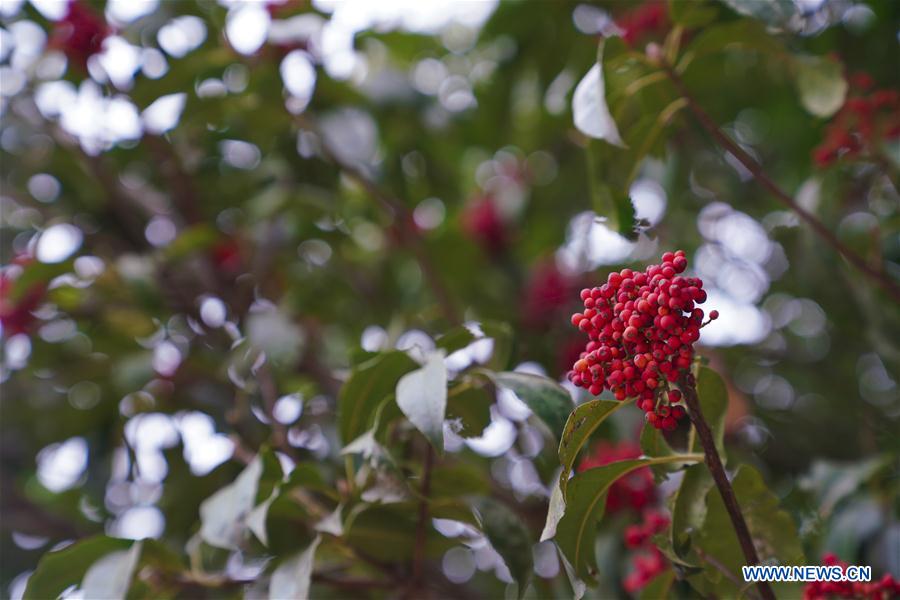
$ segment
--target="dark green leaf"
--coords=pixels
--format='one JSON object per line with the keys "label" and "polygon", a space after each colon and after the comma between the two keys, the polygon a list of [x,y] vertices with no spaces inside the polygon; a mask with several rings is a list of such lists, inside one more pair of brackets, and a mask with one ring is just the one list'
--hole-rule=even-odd
{"label": "dark green leaf", "polygon": [[668,4],[669,14],[673,22],[687,28],[694,28],[706,25],[715,19],[718,15],[717,5],[711,2],[704,0],[695,0],[691,1],[677,0],[668,0]]}
{"label": "dark green leaf", "polygon": [[686,469],[680,485],[670,500],[672,518],[671,531],[671,540],[672,546],[676,553],[683,555],[680,551],[688,537],[700,528],[706,515],[706,498],[714,483],[708,469],[705,464],[695,464]]}
{"label": "dark green leaf", "polygon": [[577,456],[592,434],[603,422],[610,415],[627,403],[623,402],[606,400],[592,400],[578,406],[568,417],[561,436],[558,453],[562,471],[560,478],[560,485],[564,496],[567,482],[574,466]]}
{"label": "dark green leaf", "polygon": [[[795,523],[789,514],[779,508],[778,498],[767,488],[761,474],[750,466],[743,465],[731,482],[761,560],[766,564],[794,565],[806,563]],[[708,556],[715,557],[720,566],[726,569],[741,581],[741,566],[747,563],[718,490],[713,487],[706,495],[707,512],[702,527],[694,537],[694,546]],[[707,591],[721,597],[734,595],[738,589],[733,581],[723,575],[720,569],[706,563],[703,575]],[[780,584],[774,584],[777,597],[792,597],[796,590],[796,586],[786,586],[779,592]]]}
{"label": "dark green leaf", "polygon": [[740,14],[758,19],[769,25],[784,28],[799,12],[797,4],[791,0],[720,0]]}
{"label": "dark green leaf", "polygon": [[670,592],[675,576],[673,569],[667,569],[654,577],[640,592],[638,596],[638,600],[657,600],[670,597]]}
{"label": "dark green leaf", "polygon": [[480,326],[485,335],[493,340],[493,352],[491,357],[486,366],[492,369],[499,370],[507,368],[512,351],[513,333],[512,329],[509,324],[498,321],[482,321]]}
{"label": "dark green leaf", "polygon": [[[403,561],[411,559],[415,551],[417,525],[418,503],[405,502],[385,505],[379,504],[365,506],[354,518],[347,520],[344,537],[349,545],[384,561]],[[438,556],[457,543],[442,536],[429,523],[427,530],[425,554],[430,557]]]}
{"label": "dark green leaf", "polygon": [[533,572],[532,540],[522,521],[512,510],[496,501],[489,499],[482,499],[477,503],[482,529],[493,547],[501,556],[509,570],[511,575],[518,585],[518,595],[520,599],[523,595]]}
{"label": "dark green leaf", "polygon": [[460,461],[448,464],[442,464],[435,466],[432,472],[431,498],[457,498],[465,496],[486,494],[489,490],[490,483],[485,472],[476,465]]}
{"label": "dark green leaf", "polygon": [[478,437],[491,422],[490,409],[495,400],[492,394],[486,387],[464,383],[451,388],[448,395],[446,417],[454,427],[457,434],[467,438]]}
{"label": "dark green leaf", "polygon": [[79,584],[90,566],[104,556],[116,551],[127,550],[133,541],[101,536],[95,536],[75,543],[60,550],[48,553],[43,556],[29,579],[23,596],[25,600],[44,600],[56,598],[69,586]]}
{"label": "dark green leaf", "polygon": [[393,393],[400,377],[418,367],[417,363],[410,358],[405,352],[391,351],[379,355],[352,370],[350,377],[340,390],[338,401],[338,427],[341,439],[345,445],[352,441],[369,429],[373,415],[382,400],[389,394]]}
{"label": "dark green leaf", "polygon": [[573,403],[568,391],[556,382],[546,377],[526,373],[512,372],[496,372],[484,371],[498,385],[511,390],[546,424],[555,438],[560,439]]}
{"label": "dark green leaf", "polygon": [[[712,432],[719,455],[725,460],[724,443],[725,415],[727,411],[728,399],[728,390],[724,381],[718,373],[708,367],[700,366],[697,371],[696,382],[696,387],[702,413]],[[699,439],[694,439],[693,452],[703,452]]]}
{"label": "dark green leaf", "polygon": [[[658,457],[669,456],[677,454],[669,445],[664,436],[662,430],[656,428],[648,423],[643,426],[640,438],[640,443],[641,449],[644,455],[650,457]],[[671,465],[657,465],[652,467],[655,479],[658,483],[665,479],[668,473],[676,469]]]}
{"label": "dark green leaf", "polygon": [[478,338],[465,326],[459,326],[452,329],[443,335],[436,339],[435,343],[438,348],[445,350],[448,355],[467,346]]}
{"label": "dark green leaf", "polygon": [[671,462],[690,463],[703,459],[697,455],[676,455],[669,457],[636,459],[617,462],[585,471],[576,475],[569,480],[566,493],[566,504],[565,513],[557,526],[556,539],[558,545],[577,573],[578,577],[586,581],[593,580],[597,572],[594,550],[597,523],[602,517],[605,509],[606,497],[610,486],[619,478],[636,469],[646,466]]}

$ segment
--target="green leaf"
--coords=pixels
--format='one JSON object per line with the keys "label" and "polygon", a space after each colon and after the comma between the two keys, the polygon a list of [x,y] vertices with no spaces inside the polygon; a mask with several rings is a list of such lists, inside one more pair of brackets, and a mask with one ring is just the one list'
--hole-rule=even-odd
{"label": "green leaf", "polygon": [[570,393],[555,381],[545,377],[527,373],[511,372],[499,372],[481,371],[486,374],[498,385],[511,390],[542,420],[558,440],[561,436],[573,404]]}
{"label": "green leaf", "polygon": [[572,565],[579,578],[586,581],[593,580],[597,572],[594,546],[596,524],[603,516],[608,490],[616,480],[634,470],[645,466],[677,462],[686,463],[696,462],[703,459],[699,454],[665,457],[636,459],[617,462],[585,471],[572,477],[567,486],[565,513],[557,525],[556,540],[563,553]]}
{"label": "green leaf", "polygon": [[371,420],[381,401],[389,394],[393,393],[397,383],[401,376],[417,368],[418,364],[404,352],[391,351],[378,355],[353,369],[349,378],[340,391],[338,399],[338,428],[341,439],[345,444],[356,439],[371,427]]}
{"label": "green leaf", "polygon": [[481,527],[491,545],[503,559],[512,577],[518,585],[518,597],[522,598],[533,571],[532,541],[528,531],[519,517],[509,508],[494,500],[485,498],[480,500],[476,506],[480,516]]}
{"label": "green leaf", "polygon": [[[276,457],[270,452],[263,452],[255,456],[251,461],[232,483],[222,488],[201,503],[199,511],[201,520],[200,536],[208,545],[224,549],[236,550],[246,537],[248,526],[247,520],[257,503],[270,497],[275,487],[282,477],[280,466]],[[254,520],[258,521],[260,515],[256,515]]]}
{"label": "green leaf", "polygon": [[474,464],[463,462],[449,463],[443,462],[432,469],[431,498],[457,498],[465,496],[480,495],[489,493],[490,485],[486,471]]}
{"label": "green leaf", "polygon": [[443,351],[431,353],[423,367],[405,375],[398,382],[396,388],[396,403],[407,418],[429,441],[439,454],[443,454],[443,422],[445,417],[447,404],[447,384],[448,378]]}
{"label": "green leaf", "polygon": [[511,326],[507,323],[487,320],[480,323],[480,327],[486,336],[493,340],[493,352],[491,357],[486,366],[492,369],[499,370],[507,368],[512,349],[513,333]]}
{"label": "green leaf", "polygon": [[[353,518],[348,517],[344,530],[344,538],[349,545],[384,561],[403,561],[411,559],[414,554],[418,519],[418,502],[403,502],[401,503],[363,505]],[[444,537],[435,530],[429,521],[426,538],[425,553],[429,557],[439,556],[458,542]]]}
{"label": "green leaf", "polygon": [[592,138],[603,140],[615,146],[626,147],[619,133],[618,129],[607,104],[604,76],[602,65],[603,60],[604,42],[600,42],[597,61],[579,83],[574,92],[572,102],[572,109],[575,127],[584,134]]}
{"label": "green leaf", "polygon": [[314,564],[315,552],[321,541],[321,536],[316,536],[312,543],[305,550],[290,557],[281,563],[272,574],[269,590],[269,600],[280,600],[288,598],[308,598]]}
{"label": "green leaf", "polygon": [[[650,457],[655,457],[670,456],[676,454],[663,435],[662,431],[649,424],[645,424],[642,429],[640,440],[641,449],[644,455]],[[670,465],[658,465],[651,468],[658,483],[664,480],[669,472],[675,469]]]}
{"label": "green leaf", "polygon": [[[762,562],[766,564],[793,565],[806,563],[795,523],[789,514],[779,508],[778,498],[767,488],[761,474],[750,466],[743,465],[733,479],[732,484],[739,504]],[[708,556],[714,557],[721,567],[727,570],[740,580],[741,566],[747,564],[718,489],[710,489],[706,498],[707,512],[702,527],[694,537],[694,546]],[[704,577],[706,586],[705,591],[720,597],[734,596],[737,589],[736,584],[722,574],[720,569],[705,563]],[[790,585],[779,591],[779,584],[774,584],[777,597],[791,597]]]}
{"label": "green leaf", "polygon": [[141,541],[135,541],[129,550],[119,550],[106,555],[98,560],[88,569],[80,586],[85,598],[98,599],[112,599],[125,598],[131,583],[134,572],[140,558],[143,545]]}
{"label": "green leaf", "polygon": [[891,464],[891,458],[884,456],[877,456],[860,462],[841,463],[818,460],[814,462],[808,472],[798,482],[800,488],[807,492],[812,494],[819,513],[823,518],[828,518],[840,502],[849,496],[857,492],[877,474]]}
{"label": "green leaf", "polygon": [[645,158],[649,155],[661,155],[664,148],[664,131],[677,113],[686,106],[686,101],[677,94],[663,71],[649,65],[644,55],[633,50],[620,38],[608,38],[603,43],[601,62],[606,89],[606,100],[624,140],[623,147],[615,147],[594,141],[588,145],[589,172],[594,211],[606,218],[607,226],[629,239],[635,239],[637,234],[634,207],[629,194],[631,186],[638,175]]}
{"label": "green leaf", "polygon": [[[737,50],[759,52],[783,62],[789,61],[789,55],[781,44],[768,32],[763,24],[758,21],[747,19],[711,25],[703,29],[687,46],[683,54],[683,58],[678,66],[678,70],[684,70],[698,58],[713,54],[720,54],[726,51]],[[702,65],[696,69],[704,69]]]}
{"label": "green leaf", "polygon": [[[696,388],[702,413],[712,432],[716,448],[724,463],[725,458],[724,442],[725,416],[727,411],[728,399],[728,392],[726,384],[719,374],[707,367],[699,366],[696,377]],[[703,452],[699,439],[694,439],[692,451],[697,452]]]}
{"label": "green leaf", "polygon": [[548,510],[545,525],[540,538],[541,542],[551,539],[555,537],[558,525],[564,514],[565,510],[565,502],[561,479],[562,475],[559,477],[554,477],[548,506]]}
{"label": "green leaf", "polygon": [[824,118],[830,117],[840,109],[846,98],[848,86],[843,74],[843,67],[838,61],[824,57],[805,56],[795,58],[795,82],[799,92],[801,101],[805,109],[813,115]]}
{"label": "green leaf", "polygon": [[670,597],[670,591],[674,581],[675,575],[673,569],[667,569],[651,580],[640,592],[638,596],[639,600],[656,600]]}
{"label": "green leaf", "polygon": [[562,471],[560,477],[560,487],[564,496],[569,477],[573,469],[578,454],[595,430],[604,422],[606,418],[628,402],[624,402],[605,400],[592,400],[577,406],[568,417],[561,436],[558,453]]}
{"label": "green leaf", "polygon": [[276,487],[268,498],[252,509],[246,518],[246,524],[248,528],[257,538],[263,545],[268,546],[267,518],[269,509],[272,504],[279,496],[280,489]]}
{"label": "green leaf", "polygon": [[769,25],[781,28],[786,28],[791,19],[799,13],[796,3],[791,0],[720,0],[725,4],[740,14],[754,18],[764,22]]}
{"label": "green leaf", "polygon": [[717,6],[711,2],[707,2],[703,0],[683,1],[685,0],[668,0],[668,9],[669,15],[673,22],[686,28],[696,28],[701,27],[715,20],[718,15]]}
{"label": "green leaf", "polygon": [[42,557],[35,570],[29,578],[23,596],[24,600],[45,600],[58,597],[66,588],[80,583],[84,575],[95,562],[110,553],[128,549],[133,544],[131,540],[118,539],[100,535],[79,541],[60,550],[49,552]]}
{"label": "green leaf", "polygon": [[451,423],[458,435],[468,438],[480,436],[483,431],[491,422],[490,407],[494,402],[494,398],[490,391],[481,386],[463,383],[451,388],[448,395],[446,417]]}
{"label": "green leaf", "polygon": [[435,340],[436,347],[445,350],[448,355],[467,346],[478,338],[465,326],[457,326]]}
{"label": "green leaf", "polygon": [[670,500],[672,522],[670,531],[672,547],[679,556],[685,556],[678,550],[683,547],[692,534],[700,528],[706,515],[706,498],[714,483],[706,464],[695,464],[686,469],[680,485]]}

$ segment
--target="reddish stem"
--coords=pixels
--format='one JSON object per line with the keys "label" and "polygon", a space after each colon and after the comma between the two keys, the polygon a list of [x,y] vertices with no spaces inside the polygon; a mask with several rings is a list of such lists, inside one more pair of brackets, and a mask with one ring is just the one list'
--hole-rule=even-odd
{"label": "reddish stem", "polygon": [[[680,383],[691,420],[695,428],[706,458],[706,463],[721,496],[748,565],[756,565],[761,563],[753,542],[752,536],[742,513],[732,486],[727,476],[720,456],[716,447],[712,432],[703,415],[693,380],[688,378],[683,378]],[[762,597],[766,600],[775,600],[775,595],[767,582],[759,581],[757,586]]]}

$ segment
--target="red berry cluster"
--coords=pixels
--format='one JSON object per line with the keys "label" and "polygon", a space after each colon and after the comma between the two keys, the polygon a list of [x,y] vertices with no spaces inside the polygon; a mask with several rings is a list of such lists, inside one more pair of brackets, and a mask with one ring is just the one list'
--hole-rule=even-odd
{"label": "red berry cluster", "polygon": [[[631,472],[615,481],[610,488],[607,496],[606,511],[611,514],[630,508],[636,511],[641,511],[657,501],[657,491],[651,471],[648,467],[642,467]],[[626,442],[612,444],[606,441],[601,441],[594,447],[593,451],[582,459],[577,468],[579,472],[617,462],[636,458],[642,455],[642,451],[637,444]]]}
{"label": "red berry cluster", "polygon": [[850,85],[853,92],[827,128],[823,142],[813,150],[813,158],[816,164],[823,168],[829,166],[839,159],[852,159],[877,154],[881,142],[900,137],[900,91],[887,89],[873,90],[874,80],[866,73],[857,73],[850,78]]}
{"label": "red berry cluster", "polygon": [[56,23],[51,43],[55,47],[62,49],[69,61],[79,66],[82,70],[86,69],[89,57],[101,51],[104,39],[110,34],[110,30],[103,17],[94,12],[86,3],[79,0],[70,0],[66,15]]}
{"label": "red berry cluster", "polygon": [[[900,597],[900,581],[895,580],[890,574],[885,574],[880,580],[873,582],[858,582],[842,581],[838,582],[824,581],[809,582],[804,589],[804,600],[824,600],[836,598],[846,598],[876,600],[887,600]],[[840,566],[846,570],[847,564],[842,562],[833,554],[827,554],[823,559],[823,563],[828,566]]]}
{"label": "red berry cluster", "polygon": [[469,237],[480,245],[491,255],[501,254],[508,244],[508,234],[506,225],[492,197],[486,194],[470,202],[463,212],[461,217],[463,230]]}
{"label": "red berry cluster", "polygon": [[617,24],[622,30],[622,38],[629,45],[633,45],[643,37],[663,32],[668,27],[668,18],[666,2],[654,0],[643,3],[635,8],[619,16],[616,20]]}
{"label": "red berry cluster", "polygon": [[[638,407],[646,412],[648,422],[658,429],[672,430],[686,413],[680,402],[682,393],[671,386],[683,375],[689,376],[694,354],[693,345],[699,338],[705,312],[697,306],[705,301],[707,296],[700,279],[680,276],[687,266],[685,252],[664,253],[661,264],[648,266],[642,273],[627,269],[611,273],[604,285],[580,291],[585,310],[572,316],[571,323],[588,335],[590,340],[567,376],[574,385],[586,388],[595,396],[608,388],[618,400],[636,396]],[[710,320],[718,318],[718,312],[711,311]]]}

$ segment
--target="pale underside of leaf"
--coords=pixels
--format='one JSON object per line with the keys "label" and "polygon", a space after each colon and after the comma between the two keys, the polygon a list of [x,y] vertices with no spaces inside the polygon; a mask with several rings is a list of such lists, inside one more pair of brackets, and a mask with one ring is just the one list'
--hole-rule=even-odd
{"label": "pale underside of leaf", "polygon": [[263,460],[258,454],[241,473],[233,483],[219,490],[203,502],[200,507],[201,527],[200,533],[204,541],[213,546],[225,549],[237,549],[244,536],[245,530],[245,519],[254,507],[260,478],[263,472]]}
{"label": "pale underside of leaf", "polygon": [[81,589],[85,598],[99,600],[124,598],[130,586],[133,575],[141,554],[143,543],[137,540],[129,550],[117,551],[106,555],[93,564],[85,574],[81,585]]}
{"label": "pale underside of leaf", "polygon": [[296,599],[301,600],[309,598],[309,591],[314,564],[315,552],[321,541],[321,537],[317,536],[305,550],[288,559],[278,566],[272,574],[269,591],[269,600],[275,600]]}
{"label": "pale underside of leaf", "polygon": [[573,96],[572,105],[574,122],[579,131],[592,138],[605,140],[611,144],[622,147],[626,147],[619,133],[618,129],[607,104],[605,94],[605,86],[601,66],[598,61],[588,72],[577,85]]}
{"label": "pale underside of leaf", "polygon": [[399,407],[407,418],[432,444],[438,452],[443,452],[443,424],[446,412],[447,400],[447,374],[443,351],[438,351],[429,355],[423,367],[405,375],[398,382],[396,388],[396,400]]}

